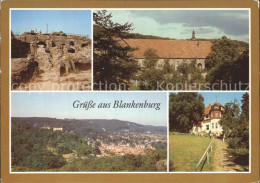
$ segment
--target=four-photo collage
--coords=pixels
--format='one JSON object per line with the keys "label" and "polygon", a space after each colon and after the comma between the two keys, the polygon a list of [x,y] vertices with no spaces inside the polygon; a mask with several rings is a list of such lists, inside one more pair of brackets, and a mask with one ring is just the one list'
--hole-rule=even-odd
{"label": "four-photo collage", "polygon": [[200,173],[206,172],[219,173],[249,173],[251,169],[251,96],[250,9],[198,9],[194,8],[180,9],[176,8],[162,9],[47,9],[25,9],[11,8],[10,13],[10,106],[10,154],[9,158],[10,172],[15,173],[27,172],[70,173],[80,172],[89,173],[97,172],[130,173],[189,173],[193,172]]}

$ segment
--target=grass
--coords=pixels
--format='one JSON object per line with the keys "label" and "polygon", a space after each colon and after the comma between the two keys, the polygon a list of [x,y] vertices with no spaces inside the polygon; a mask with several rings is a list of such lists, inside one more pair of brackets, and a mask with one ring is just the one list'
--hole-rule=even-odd
{"label": "grass", "polygon": [[[210,144],[211,140],[209,137],[199,137],[194,135],[184,134],[170,134],[169,141],[170,145],[169,150],[170,150],[169,154],[170,164],[170,171],[193,171],[209,144]],[[206,162],[203,168],[203,171],[208,171],[212,170],[212,169],[211,165]],[[199,167],[198,170],[199,171],[202,167]]]}

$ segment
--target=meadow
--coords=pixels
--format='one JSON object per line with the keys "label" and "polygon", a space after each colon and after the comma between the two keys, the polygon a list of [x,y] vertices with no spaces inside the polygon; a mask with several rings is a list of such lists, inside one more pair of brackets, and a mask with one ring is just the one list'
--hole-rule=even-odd
{"label": "meadow", "polygon": [[[211,141],[212,140],[208,137],[201,137],[193,135],[187,134],[179,134],[171,133],[169,139],[169,149],[170,171],[193,171],[197,164],[207,148]],[[206,161],[203,167],[202,166],[204,161],[203,161],[198,169],[199,172],[202,168],[202,171],[210,171],[212,170],[211,161],[208,165]],[[210,153],[210,159],[211,159],[212,153]],[[214,152],[214,147],[213,150]]]}

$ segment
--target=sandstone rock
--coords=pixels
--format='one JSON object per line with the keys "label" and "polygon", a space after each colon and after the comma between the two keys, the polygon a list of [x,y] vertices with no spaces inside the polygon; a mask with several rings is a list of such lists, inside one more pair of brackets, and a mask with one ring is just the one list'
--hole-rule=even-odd
{"label": "sandstone rock", "polygon": [[[43,83],[48,81],[50,86],[50,82],[67,82],[60,77],[67,77],[67,81],[77,81],[77,79],[81,80],[90,84],[91,76],[90,78],[91,60],[91,40],[85,37],[74,35],[67,35],[62,32],[56,32],[49,34],[44,34],[32,32],[27,32],[19,36],[12,35],[12,58],[21,58],[14,61],[14,66],[12,60],[12,72],[14,71],[14,74],[12,73],[12,81],[16,81],[21,80],[22,76],[19,76],[19,69],[16,63],[21,61],[21,66],[20,70],[25,71],[28,66],[28,73],[26,81],[30,81],[29,75],[32,79],[34,75],[31,75],[32,65],[28,64],[33,60],[36,68],[39,72],[32,72],[35,74],[40,72],[40,75],[35,77],[44,78],[39,80],[35,79],[31,82],[38,82]],[[73,75],[73,77],[68,76],[69,74],[76,73],[86,71],[87,71],[88,79],[83,76],[78,77]],[[55,76],[57,78],[49,79],[47,78],[51,76],[53,77]]]}
{"label": "sandstone rock", "polygon": [[30,60],[26,58],[15,58],[11,59],[12,68],[11,69],[11,83],[14,88],[21,84],[21,83],[25,83],[31,80],[32,77],[38,73],[38,63],[32,60]]}

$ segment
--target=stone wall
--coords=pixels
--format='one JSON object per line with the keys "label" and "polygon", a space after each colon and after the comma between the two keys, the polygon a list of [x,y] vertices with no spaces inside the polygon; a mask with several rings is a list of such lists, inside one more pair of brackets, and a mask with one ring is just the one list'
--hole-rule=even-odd
{"label": "stone wall", "polygon": [[[169,60],[170,65],[174,67],[175,70],[177,70],[177,67],[181,65],[182,63],[186,63],[190,64],[194,58],[187,59],[179,58],[168,58],[166,59],[160,58],[157,62],[156,68],[163,68],[164,64],[166,60]],[[207,59],[203,58],[196,58],[195,61],[196,59],[196,64],[199,69],[204,70],[205,68],[205,60]],[[137,59],[138,61],[138,63],[141,68],[145,67],[145,59],[143,58]]]}
{"label": "stone wall", "polygon": [[12,66],[11,70],[12,76],[11,78],[12,88],[18,87],[20,83],[25,83],[31,80],[33,77],[34,76],[38,74],[38,63],[32,60],[25,58],[13,58],[12,61]]}

